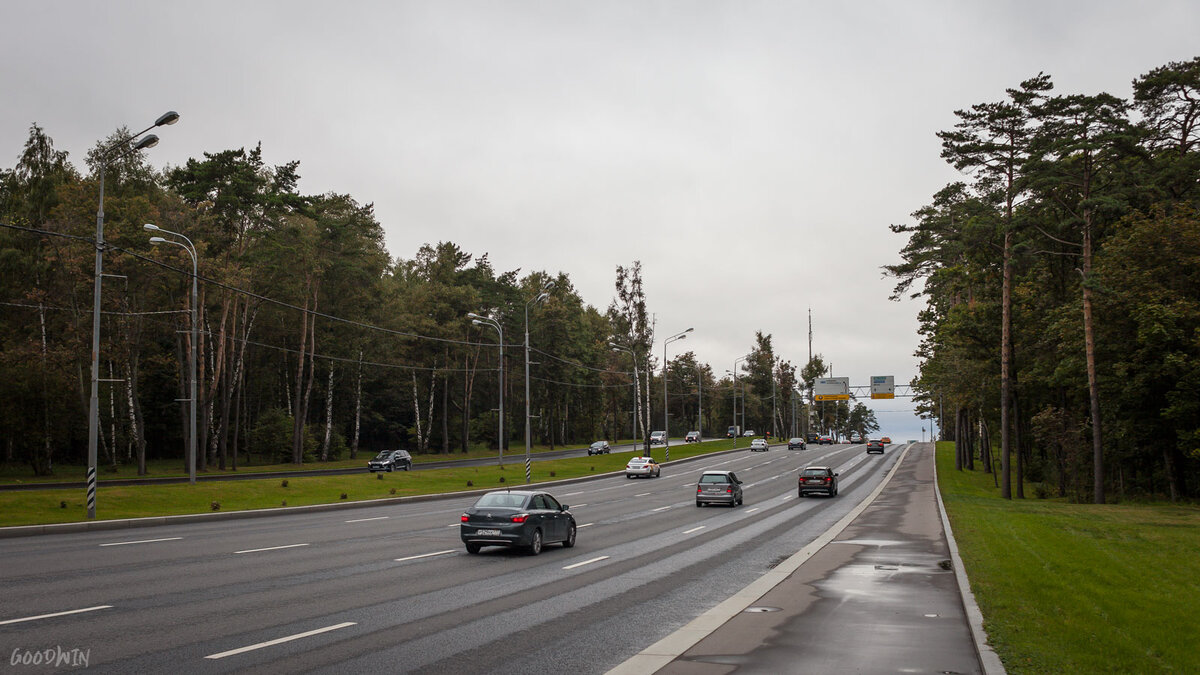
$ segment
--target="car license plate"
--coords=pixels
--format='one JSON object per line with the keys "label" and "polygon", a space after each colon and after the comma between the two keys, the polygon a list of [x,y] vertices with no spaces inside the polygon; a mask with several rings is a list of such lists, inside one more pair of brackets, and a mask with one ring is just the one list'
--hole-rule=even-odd
{"label": "car license plate", "polygon": [[806,483],[811,484],[819,484],[823,482],[823,480],[818,478],[816,479],[807,479]]}
{"label": "car license plate", "polygon": [[485,536],[498,536],[501,534],[500,530],[494,529],[477,529],[476,535]]}

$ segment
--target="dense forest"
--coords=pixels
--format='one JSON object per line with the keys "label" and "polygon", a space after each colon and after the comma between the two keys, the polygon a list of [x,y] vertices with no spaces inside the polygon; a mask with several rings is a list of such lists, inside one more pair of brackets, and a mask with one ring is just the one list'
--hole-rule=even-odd
{"label": "dense forest", "polygon": [[[423,246],[408,260],[389,255],[371,205],[342,194],[300,195],[298,162],[269,167],[260,147],[215,152],[162,171],[151,168],[137,135],[123,128],[97,143],[80,170],[35,123],[13,169],[0,171],[0,459],[49,476],[55,464],[87,462],[97,210],[103,194],[103,267],[100,316],[98,450],[101,466],[134,465],[145,474],[147,459],[185,458],[188,445],[190,364],[196,357],[198,471],[264,463],[325,461],[398,447],[436,455],[497,446],[500,370],[504,371],[505,444],[524,446],[526,316],[531,357],[529,410],[534,444],[551,446],[621,438],[646,439],[663,421],[661,335],[657,341],[637,262],[615,269],[614,297],[604,312],[583,302],[566,274],[494,270],[486,254],[475,255],[448,241]],[[758,333],[750,342],[736,382],[685,351],[666,363],[672,436],[702,427],[707,436],[721,434],[733,422],[760,430],[805,429],[804,388],[825,371],[819,356],[801,372],[774,353],[771,336]],[[815,425],[843,432],[875,423],[866,406],[828,405]],[[195,245],[198,300],[192,312],[193,258],[187,243]]]}
{"label": "dense forest", "polygon": [[945,437],[959,441],[958,465],[994,472],[1003,496],[1054,495],[1099,503],[1133,497],[1195,498],[1200,486],[1200,74],[1200,57],[1152,69],[1132,81],[1132,101],[1108,94],[1056,94],[1050,76],[1040,73],[989,101],[956,112],[955,128],[939,133],[943,156],[965,179],[946,186],[913,215],[914,223],[891,227],[910,236],[899,263],[886,268],[897,280],[894,296],[923,296],[927,303],[921,315],[919,406],[929,414],[942,415]]}

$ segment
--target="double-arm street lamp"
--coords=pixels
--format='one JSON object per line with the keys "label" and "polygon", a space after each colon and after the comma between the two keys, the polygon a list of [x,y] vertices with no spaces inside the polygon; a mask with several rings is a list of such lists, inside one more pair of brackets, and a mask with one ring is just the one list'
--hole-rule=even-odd
{"label": "double-arm street lamp", "polygon": [[165,243],[176,245],[186,250],[191,257],[193,264],[191,303],[191,347],[189,351],[189,404],[189,431],[187,463],[189,475],[189,483],[194,484],[196,480],[195,470],[197,451],[197,366],[198,332],[198,263],[196,250],[190,239],[183,234],[163,229],[153,224],[144,224],[143,228],[148,231],[158,232],[182,239],[183,241],[156,236],[150,237],[150,243],[154,245]]}
{"label": "double-arm street lamp", "polygon": [[668,367],[667,358],[667,345],[675,341],[686,339],[688,333],[692,332],[695,328],[689,327],[688,329],[664,339],[663,385],[664,401],[664,439],[665,461],[669,461],[669,428],[668,405],[667,378]]}
{"label": "double-arm street lamp", "polygon": [[531,466],[530,462],[531,444],[531,429],[530,424],[531,414],[529,369],[530,361],[529,314],[529,307],[533,304],[539,304],[547,299],[550,291],[555,286],[552,280],[546,282],[539,294],[525,304],[525,339],[524,343],[525,361],[525,472],[527,484],[531,482]]}
{"label": "double-arm street lamp", "polygon": [[472,319],[472,324],[477,326],[486,325],[497,330],[499,337],[499,405],[498,440],[499,449],[498,464],[503,467],[504,433],[504,342],[502,325],[497,320],[470,312],[467,316]]}
{"label": "double-arm street lamp", "polygon": [[[738,393],[737,395],[738,379],[737,371],[739,362],[746,360],[747,356],[742,356],[735,359],[732,371],[726,371],[733,376],[733,403],[734,439],[733,448],[737,447],[738,438],[741,434],[743,430],[738,426],[737,407]],[[742,417],[744,425],[744,412],[745,402],[743,393],[742,402],[743,413]]]}
{"label": "double-arm street lamp", "polygon": [[104,183],[107,160],[117,150],[136,151],[152,147],[157,144],[158,138],[155,134],[141,135],[156,127],[174,124],[180,118],[177,112],[169,111],[158,118],[155,123],[145,129],[104,147],[99,154],[98,168],[100,181],[95,243],[93,324],[91,366],[91,379],[88,429],[89,437],[87,484],[87,517],[94,520],[95,514],[98,436],[99,426],[98,418],[99,404],[98,394],[99,368],[100,309],[103,273],[104,231]]}

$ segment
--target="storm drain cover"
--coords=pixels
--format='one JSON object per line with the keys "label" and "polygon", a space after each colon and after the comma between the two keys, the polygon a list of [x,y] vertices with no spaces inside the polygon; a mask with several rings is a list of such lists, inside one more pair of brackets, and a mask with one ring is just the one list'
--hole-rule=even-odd
{"label": "storm drain cover", "polygon": [[764,606],[752,606],[754,607],[749,607],[742,611],[746,613],[760,613],[781,611],[781,608],[776,607]]}

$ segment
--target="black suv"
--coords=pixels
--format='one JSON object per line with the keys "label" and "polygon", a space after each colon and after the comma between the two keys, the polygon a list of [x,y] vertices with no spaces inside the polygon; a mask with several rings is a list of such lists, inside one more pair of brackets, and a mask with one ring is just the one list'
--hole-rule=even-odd
{"label": "black suv", "polygon": [[807,466],[800,474],[798,478],[798,491],[799,497],[805,497],[811,493],[822,493],[832,497],[838,495],[838,473],[828,467],[820,466]]}
{"label": "black suv", "polygon": [[409,452],[404,450],[386,450],[381,452],[374,458],[368,462],[368,468],[370,472],[383,471],[391,472],[398,470],[410,471],[412,466],[412,458]]}

